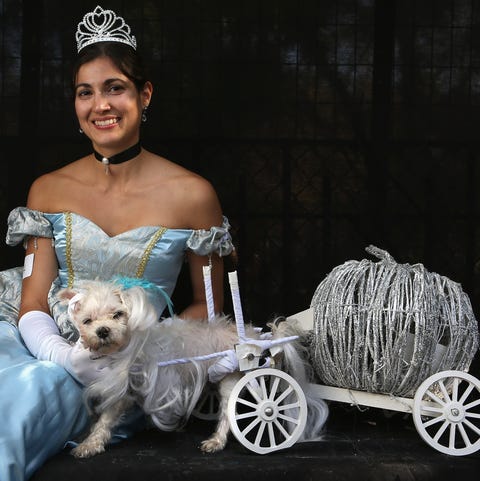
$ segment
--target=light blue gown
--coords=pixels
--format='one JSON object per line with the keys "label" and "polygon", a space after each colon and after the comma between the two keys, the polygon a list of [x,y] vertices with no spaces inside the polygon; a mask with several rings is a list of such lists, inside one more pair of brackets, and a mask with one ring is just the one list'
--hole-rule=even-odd
{"label": "light blue gown", "polygon": [[[108,280],[118,275],[143,278],[158,285],[170,296],[173,292],[187,249],[201,256],[215,252],[224,257],[233,250],[228,221],[225,217],[223,225],[206,230],[168,229],[156,226],[139,227],[112,237],[88,219],[73,213],[43,213],[20,206],[11,212],[8,219],[7,245],[18,245],[28,236],[52,238],[59,265],[59,275],[52,285],[48,298],[51,311],[64,337],[73,341],[79,336],[68,318],[65,306],[55,297],[58,290],[69,285],[74,287],[82,280],[95,279]],[[0,481],[26,481],[51,456],[63,449],[68,441],[75,439],[88,427],[88,415],[82,400],[82,387],[60,366],[48,361],[40,361],[34,358],[25,346],[16,327],[21,291],[23,268],[13,268],[0,273]]]}

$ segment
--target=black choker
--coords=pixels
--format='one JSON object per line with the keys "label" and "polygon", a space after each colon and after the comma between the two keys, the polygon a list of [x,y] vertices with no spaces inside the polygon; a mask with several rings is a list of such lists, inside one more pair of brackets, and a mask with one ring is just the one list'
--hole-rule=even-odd
{"label": "black choker", "polygon": [[106,167],[110,164],[120,164],[124,162],[128,161],[140,154],[141,150],[140,141],[138,143],[127,149],[126,150],[107,158],[107,157],[103,156],[94,150],[94,155],[97,160],[103,163]]}

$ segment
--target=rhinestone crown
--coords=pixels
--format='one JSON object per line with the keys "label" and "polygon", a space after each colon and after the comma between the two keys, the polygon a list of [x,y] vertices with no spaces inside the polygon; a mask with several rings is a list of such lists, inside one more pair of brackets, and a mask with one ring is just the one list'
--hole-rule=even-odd
{"label": "rhinestone crown", "polygon": [[86,14],[78,25],[76,34],[77,52],[79,52],[85,47],[94,43],[110,41],[111,42],[118,42],[126,44],[136,50],[136,37],[130,33],[131,31],[129,26],[122,17],[118,16],[111,10],[105,10],[98,6],[93,11]]}

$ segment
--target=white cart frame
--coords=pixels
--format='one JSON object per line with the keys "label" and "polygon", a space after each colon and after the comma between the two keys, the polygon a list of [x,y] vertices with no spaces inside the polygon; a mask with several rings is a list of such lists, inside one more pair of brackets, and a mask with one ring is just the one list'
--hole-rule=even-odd
{"label": "white cart frame", "polygon": [[[239,442],[252,451],[263,454],[291,447],[301,436],[305,428],[307,417],[307,403],[303,390],[294,378],[281,370],[259,366],[262,355],[268,349],[273,357],[282,350],[281,344],[297,339],[298,335],[279,339],[250,339],[246,337],[237,276],[235,271],[229,273],[229,278],[237,331],[239,340],[232,350],[236,356],[239,371],[245,373],[233,388],[228,401],[227,416],[231,430]],[[209,420],[217,419],[219,404],[217,393],[208,384],[193,413],[197,418]],[[211,283],[211,266],[204,266],[203,271],[209,321],[213,320],[215,316]],[[206,356],[168,361],[162,364],[185,362],[223,356],[228,352],[224,351]]]}

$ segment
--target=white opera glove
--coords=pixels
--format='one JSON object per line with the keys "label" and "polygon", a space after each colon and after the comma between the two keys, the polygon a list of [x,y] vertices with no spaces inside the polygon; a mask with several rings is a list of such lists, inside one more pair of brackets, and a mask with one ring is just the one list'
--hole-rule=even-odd
{"label": "white opera glove", "polygon": [[58,326],[50,315],[42,311],[34,311],[26,312],[19,320],[18,325],[19,331],[27,347],[33,356],[40,360],[48,360],[64,366],[70,354],[72,347],[70,343],[60,335]]}
{"label": "white opera glove", "polygon": [[86,386],[91,384],[96,381],[101,377],[107,375],[111,372],[111,368],[109,367],[108,358],[104,356],[100,357],[96,357],[90,350],[84,347],[79,339],[71,348],[70,354],[64,367],[77,381]]}
{"label": "white opera glove", "polygon": [[239,367],[238,360],[237,356],[234,350],[229,350],[226,355],[222,357],[208,368],[209,382],[216,383],[222,380],[226,375],[237,371]]}
{"label": "white opera glove", "polygon": [[90,384],[96,380],[108,370],[107,363],[105,358],[94,359],[91,352],[83,347],[80,341],[72,345],[60,335],[58,327],[52,317],[43,311],[29,311],[20,318],[18,326],[21,335],[28,349],[37,359],[52,361],[62,366],[79,382],[84,385]]}

